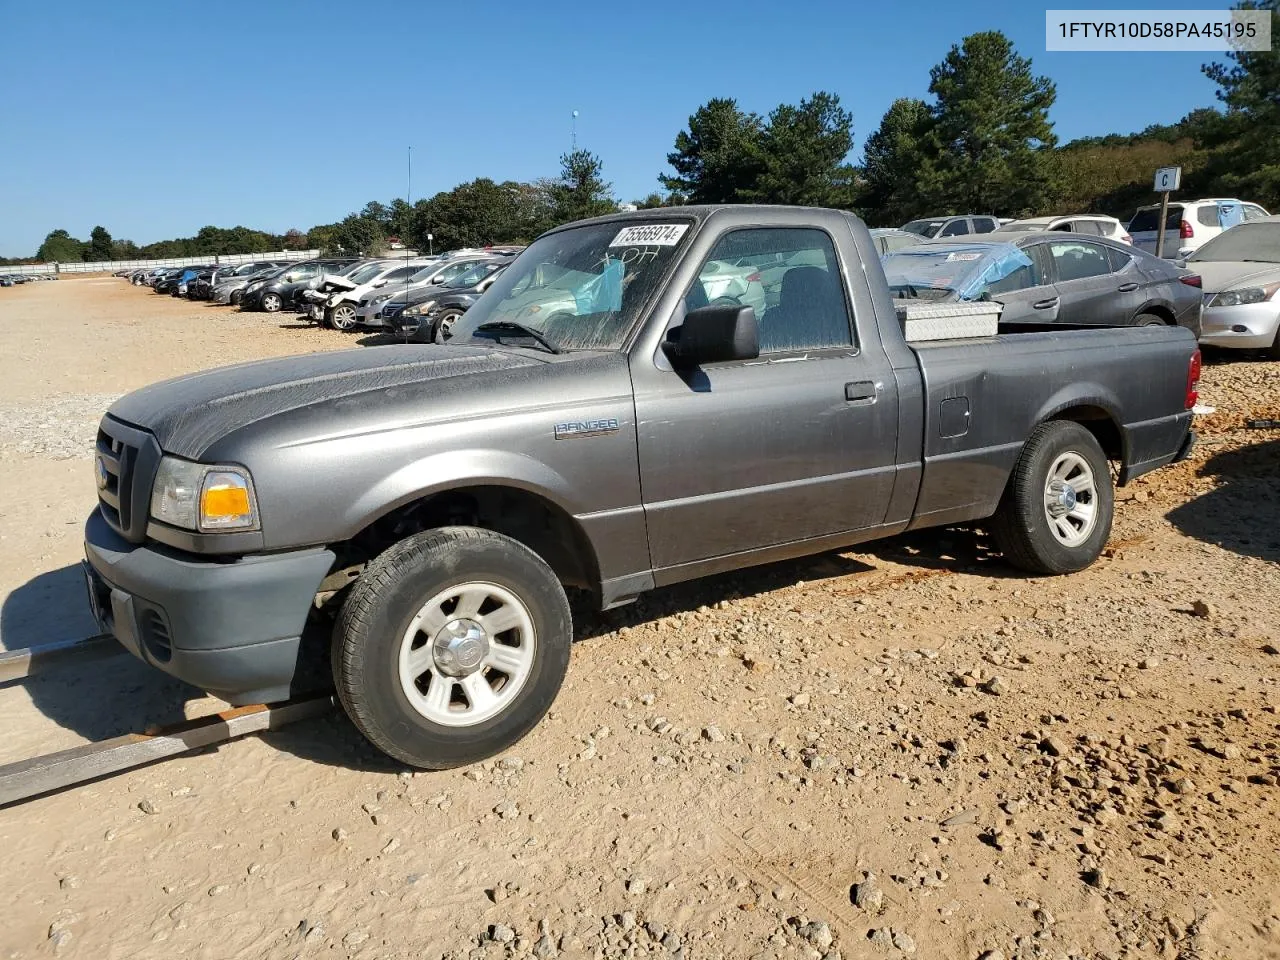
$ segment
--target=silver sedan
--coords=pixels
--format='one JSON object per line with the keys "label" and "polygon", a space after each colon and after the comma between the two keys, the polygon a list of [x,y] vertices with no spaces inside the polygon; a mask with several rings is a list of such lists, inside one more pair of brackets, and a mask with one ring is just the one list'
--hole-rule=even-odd
{"label": "silver sedan", "polygon": [[1201,343],[1226,348],[1266,350],[1272,359],[1280,359],[1280,215],[1239,224],[1204,244],[1187,261],[1187,265],[1202,276],[1204,296]]}

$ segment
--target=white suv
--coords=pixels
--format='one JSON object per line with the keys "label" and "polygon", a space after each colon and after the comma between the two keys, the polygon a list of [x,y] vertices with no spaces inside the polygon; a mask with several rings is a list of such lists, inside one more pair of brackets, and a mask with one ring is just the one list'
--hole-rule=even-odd
{"label": "white suv", "polygon": [[[1207,241],[1237,223],[1261,219],[1268,216],[1268,212],[1259,205],[1232,198],[1209,198],[1194,201],[1174,202],[1169,203],[1165,224],[1164,259],[1175,259],[1187,256]],[[1156,251],[1160,205],[1154,204],[1138,208],[1128,226],[1134,245],[1154,255]]]}
{"label": "white suv", "polygon": [[1095,236],[1102,236],[1123,243],[1129,244],[1133,242],[1122,223],[1115,218],[1103,215],[1084,214],[1030,218],[1003,223],[996,232],[1033,232],[1052,231],[1073,232]]}

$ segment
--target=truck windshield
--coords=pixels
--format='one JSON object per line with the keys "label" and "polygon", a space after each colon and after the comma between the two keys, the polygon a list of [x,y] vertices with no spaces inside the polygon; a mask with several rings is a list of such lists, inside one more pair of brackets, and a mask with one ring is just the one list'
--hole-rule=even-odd
{"label": "truck windshield", "polygon": [[619,350],[644,305],[687,240],[689,222],[666,220],[652,223],[603,223],[577,227],[542,237],[523,252],[453,328],[452,341],[470,337],[483,324],[513,322],[541,333],[563,350]]}

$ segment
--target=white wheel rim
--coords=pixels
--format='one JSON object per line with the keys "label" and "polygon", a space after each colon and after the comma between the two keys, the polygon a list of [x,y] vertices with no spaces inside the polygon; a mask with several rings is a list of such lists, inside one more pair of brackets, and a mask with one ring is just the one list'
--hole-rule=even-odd
{"label": "white wheel rim", "polygon": [[1088,539],[1097,525],[1098,509],[1098,496],[1095,476],[1087,460],[1078,453],[1066,451],[1057,458],[1048,472],[1044,494],[1044,511],[1050,529],[1057,540],[1065,546],[1078,547]]}
{"label": "white wheel rim", "polygon": [[508,708],[530,678],[538,642],[531,614],[522,600],[505,588],[489,582],[466,582],[443,589],[424,604],[410,623],[402,639],[398,657],[398,671],[402,690],[413,709],[430,721],[445,726],[470,726],[486,721]]}

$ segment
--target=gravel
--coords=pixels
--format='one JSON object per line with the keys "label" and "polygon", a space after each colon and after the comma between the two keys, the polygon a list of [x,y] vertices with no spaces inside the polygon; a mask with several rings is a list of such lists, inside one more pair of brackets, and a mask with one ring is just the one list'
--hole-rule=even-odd
{"label": "gravel", "polygon": [[119,394],[55,394],[44,399],[37,405],[14,405],[0,406],[0,453],[42,457],[55,460],[92,459],[98,425],[105,411],[118,398]]}

